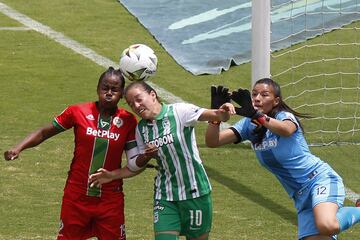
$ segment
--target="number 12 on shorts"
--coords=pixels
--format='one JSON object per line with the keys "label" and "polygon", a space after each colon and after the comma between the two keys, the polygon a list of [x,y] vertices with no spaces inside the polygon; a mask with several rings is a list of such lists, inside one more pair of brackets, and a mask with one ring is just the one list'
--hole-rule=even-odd
{"label": "number 12 on shorts", "polygon": [[202,224],[202,211],[200,210],[189,210],[190,214],[190,226],[197,227],[201,226]]}

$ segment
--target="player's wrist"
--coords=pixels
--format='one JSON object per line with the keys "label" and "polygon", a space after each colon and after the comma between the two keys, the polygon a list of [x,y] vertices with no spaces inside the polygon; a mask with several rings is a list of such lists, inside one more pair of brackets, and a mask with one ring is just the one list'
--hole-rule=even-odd
{"label": "player's wrist", "polygon": [[221,124],[221,121],[208,121],[208,123],[209,125],[218,126]]}
{"label": "player's wrist", "polygon": [[270,121],[270,117],[265,114],[261,113],[262,112],[257,111],[252,118],[252,121],[258,124],[259,125],[263,125],[268,122]]}

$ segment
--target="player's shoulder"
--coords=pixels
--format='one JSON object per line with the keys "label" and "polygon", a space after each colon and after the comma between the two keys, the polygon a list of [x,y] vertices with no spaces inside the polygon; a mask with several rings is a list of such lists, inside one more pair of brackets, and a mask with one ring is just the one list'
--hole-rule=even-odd
{"label": "player's shoulder", "polygon": [[80,102],[82,103],[77,103],[69,105],[67,108],[74,109],[86,109],[93,108],[95,107],[96,109],[96,103],[94,102]]}
{"label": "player's shoulder", "polygon": [[182,112],[195,112],[195,113],[204,108],[203,108],[191,103],[181,102],[179,103],[174,103],[169,105],[169,107],[171,107],[176,110]]}
{"label": "player's shoulder", "polygon": [[96,110],[96,107],[95,102],[85,102],[83,103],[77,103],[69,105],[67,105],[64,109],[62,113],[74,114],[76,115],[81,113],[84,112],[90,111],[95,108]]}
{"label": "player's shoulder", "polygon": [[176,103],[168,104],[168,106],[179,107],[186,107],[195,106],[194,104],[185,102],[178,102]]}
{"label": "player's shoulder", "polygon": [[296,118],[294,114],[290,112],[286,111],[281,111],[277,113],[275,117],[277,118],[275,119],[284,120],[286,119],[296,121]]}

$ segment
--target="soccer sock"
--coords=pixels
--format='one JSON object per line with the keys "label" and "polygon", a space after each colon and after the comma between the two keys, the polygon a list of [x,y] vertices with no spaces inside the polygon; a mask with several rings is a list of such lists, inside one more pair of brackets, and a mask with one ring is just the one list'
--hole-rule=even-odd
{"label": "soccer sock", "polygon": [[[186,240],[190,240],[192,238],[186,237]],[[208,240],[210,238],[208,237],[203,240]]]}
{"label": "soccer sock", "polygon": [[343,207],[339,209],[336,215],[337,218],[340,226],[340,232],[341,232],[349,228],[360,221],[360,208],[358,207]]}
{"label": "soccer sock", "polygon": [[178,236],[174,234],[158,234],[156,235],[155,236],[155,240],[179,240],[179,236]]}

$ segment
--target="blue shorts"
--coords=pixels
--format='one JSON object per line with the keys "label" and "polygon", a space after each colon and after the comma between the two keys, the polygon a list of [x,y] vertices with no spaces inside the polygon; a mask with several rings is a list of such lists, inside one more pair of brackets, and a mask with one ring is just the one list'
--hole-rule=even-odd
{"label": "blue shorts", "polygon": [[[306,237],[319,234],[319,232],[315,224],[315,220],[313,214],[313,209],[317,204],[325,202],[332,202],[338,204],[339,208],[342,207],[345,198],[345,194],[344,185],[342,179],[336,172],[331,169],[330,171],[326,171],[314,176],[310,183],[305,187],[296,193],[294,197],[295,205],[297,210],[298,222],[298,239],[300,240]],[[332,239],[336,239],[335,235]]]}

